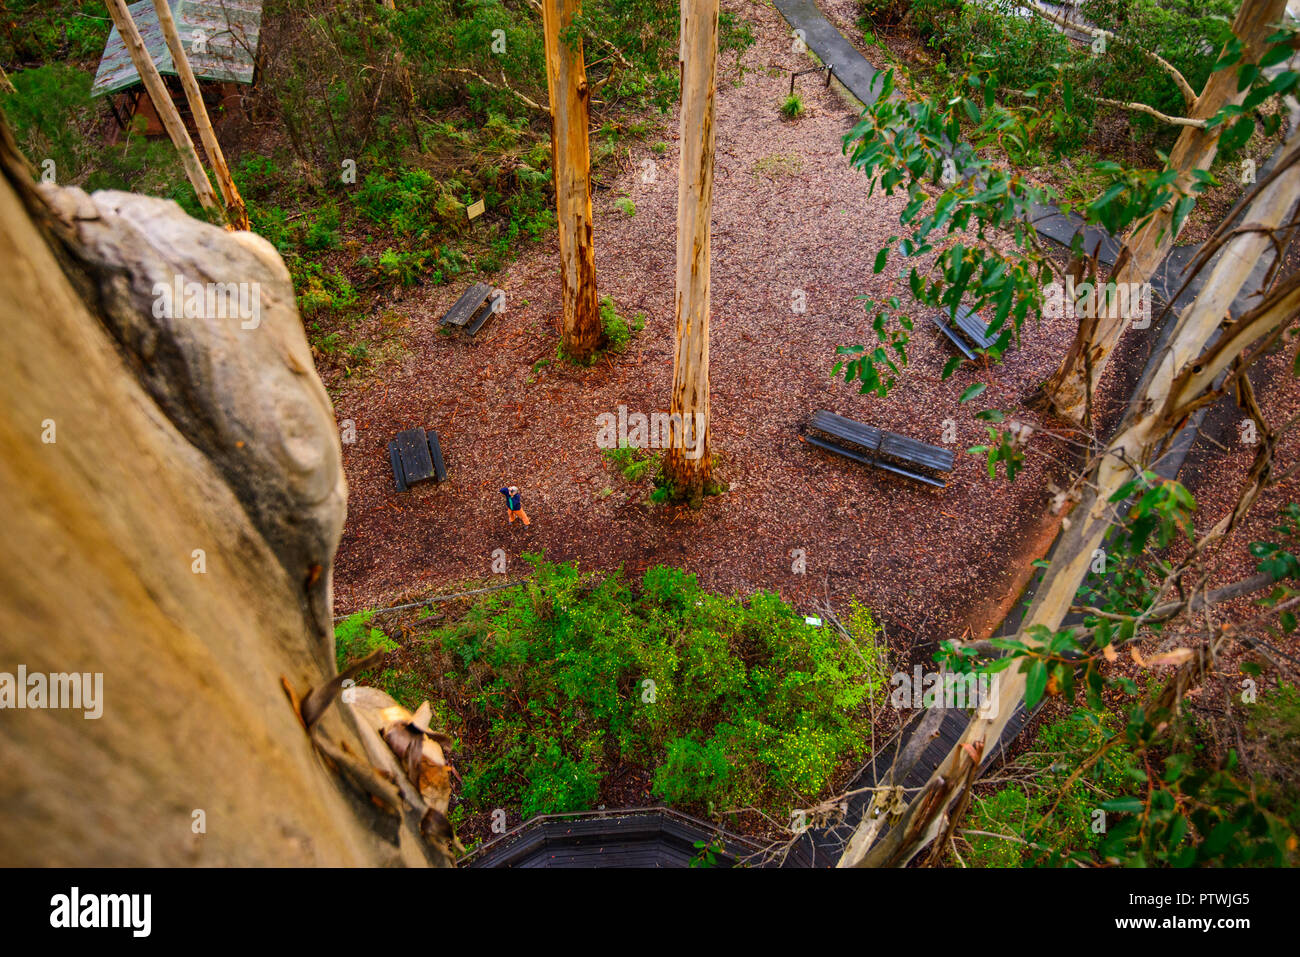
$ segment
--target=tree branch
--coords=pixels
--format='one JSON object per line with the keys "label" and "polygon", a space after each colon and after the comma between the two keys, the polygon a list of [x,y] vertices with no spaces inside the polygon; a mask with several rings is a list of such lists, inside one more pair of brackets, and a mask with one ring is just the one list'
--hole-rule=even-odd
{"label": "tree branch", "polygon": [[494,83],[475,71],[467,68],[447,68],[445,72],[470,74],[486,85],[495,89],[503,89],[513,94],[530,107],[549,116],[551,111],[509,85],[503,69],[502,73],[501,84]]}
{"label": "tree branch", "polygon": [[1094,102],[1130,111],[1141,112],[1170,125],[1203,129],[1207,128],[1207,120],[1168,115],[1146,104],[1139,102],[1128,102],[1094,96],[1084,93],[1082,95],[1086,96]]}
{"label": "tree branch", "polygon": [[[1070,21],[1063,15],[1054,13],[1039,6],[1031,0],[1026,0],[1024,5],[1035,13],[1059,27],[1073,29],[1097,37],[1103,37],[1109,40],[1120,39],[1112,32],[1085,24]],[[1189,105],[1196,101],[1197,95],[1181,72],[1175,66],[1153,51],[1136,45],[1132,45],[1136,50],[1167,72],[1184,97],[1185,103]]]}

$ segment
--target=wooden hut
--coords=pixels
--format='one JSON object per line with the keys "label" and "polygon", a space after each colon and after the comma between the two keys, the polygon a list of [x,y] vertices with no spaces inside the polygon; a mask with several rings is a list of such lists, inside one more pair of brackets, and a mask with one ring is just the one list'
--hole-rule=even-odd
{"label": "wooden hut", "polygon": [[[239,105],[240,86],[251,86],[256,79],[262,0],[169,0],[180,37],[210,113],[217,117],[223,109],[232,109]],[[115,118],[123,129],[139,116],[145,135],[163,135],[165,130],[116,26],[111,30],[92,88],[92,96],[108,96]],[[170,91],[182,116],[189,124],[189,109],[160,26],[153,0],[140,0],[127,6],[147,49]]]}

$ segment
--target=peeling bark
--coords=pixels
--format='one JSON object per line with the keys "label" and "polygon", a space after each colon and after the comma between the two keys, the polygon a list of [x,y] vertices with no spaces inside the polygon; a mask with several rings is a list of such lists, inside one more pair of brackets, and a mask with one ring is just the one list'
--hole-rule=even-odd
{"label": "peeling bark", "polygon": [[[1114,317],[1104,316],[1090,322],[1083,322],[1062,364],[1043,389],[1055,413],[1077,424],[1084,424],[1094,395],[1131,316],[1123,315]],[[1173,231],[1173,200],[1154,214],[1147,224],[1126,236],[1124,249],[1109,278],[1117,284],[1147,283],[1178,238]],[[1218,141],[1225,125],[1210,130],[1190,125],[1183,130],[1170,155],[1169,168],[1180,170],[1173,188],[1176,198],[1189,194],[1197,170],[1209,170],[1216,158]],[[1233,32],[1243,43],[1242,63],[1256,62],[1262,54],[1265,40],[1273,33],[1285,10],[1285,0],[1244,0],[1233,23]],[[1192,120],[1207,120],[1228,104],[1241,104],[1249,90],[1238,91],[1237,66],[1232,66],[1213,73],[1188,113]]]}
{"label": "peeling bark", "polygon": [[581,17],[581,0],[544,0],[543,13],[548,88],[552,121],[552,163],[555,189],[562,289],[562,349],[566,357],[577,362],[588,362],[605,339],[597,299],[594,255],[588,130],[590,91],[586,76],[581,36],[569,36],[574,20]]}
{"label": "peeling bark", "polygon": [[[674,440],[665,457],[665,472],[677,495],[697,507],[711,480],[711,456],[709,422],[709,343],[711,210],[714,172],[716,68],[719,0],[683,0],[681,7],[681,53],[680,162],[678,191],[675,314],[676,341],[670,411],[674,425]],[[676,431],[702,422],[695,434],[687,436]]]}
{"label": "peeling bark", "polygon": [[[1211,390],[1214,379],[1253,347],[1300,317],[1300,275],[1292,275],[1269,291],[1252,311],[1232,322],[1213,347],[1211,340],[1271,239],[1266,231],[1237,233],[1227,245],[1196,300],[1181,316],[1148,381],[1093,470],[1083,499],[1074,509],[1017,636],[1028,643],[1030,630],[1039,625],[1053,632],[1060,628],[1088,571],[1094,553],[1117,516],[1111,497],[1160,453],[1194,407]],[[967,748],[991,750],[1025,694],[1025,674],[1011,667],[1000,674],[996,714],[974,720],[911,806],[902,823],[878,840],[869,820],[859,825],[837,867],[904,866],[938,831],[929,826],[948,811],[967,789],[972,760]],[[1259,191],[1246,210],[1245,219],[1266,229],[1280,225],[1300,196],[1300,131],[1292,131],[1279,158],[1279,174]]]}

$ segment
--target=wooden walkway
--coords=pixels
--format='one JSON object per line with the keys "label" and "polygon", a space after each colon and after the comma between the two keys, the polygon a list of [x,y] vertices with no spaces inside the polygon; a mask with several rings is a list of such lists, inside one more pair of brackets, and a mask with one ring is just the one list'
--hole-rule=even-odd
{"label": "wooden walkway", "polygon": [[691,860],[699,855],[694,842],[720,839],[723,849],[715,854],[717,868],[729,868],[761,852],[762,846],[745,838],[730,834],[707,822],[667,807],[538,816],[471,853],[460,865],[476,868],[689,868]]}

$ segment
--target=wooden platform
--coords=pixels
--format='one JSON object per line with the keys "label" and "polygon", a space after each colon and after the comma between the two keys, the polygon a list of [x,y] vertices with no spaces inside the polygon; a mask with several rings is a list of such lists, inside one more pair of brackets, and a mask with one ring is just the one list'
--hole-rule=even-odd
{"label": "wooden platform", "polygon": [[741,837],[723,832],[711,824],[669,808],[642,808],[563,815],[540,815],[473,852],[461,865],[477,868],[525,867],[530,868],[684,868],[699,854],[693,843],[720,838],[724,850],[715,854],[717,868],[729,868],[760,851],[760,845]]}

